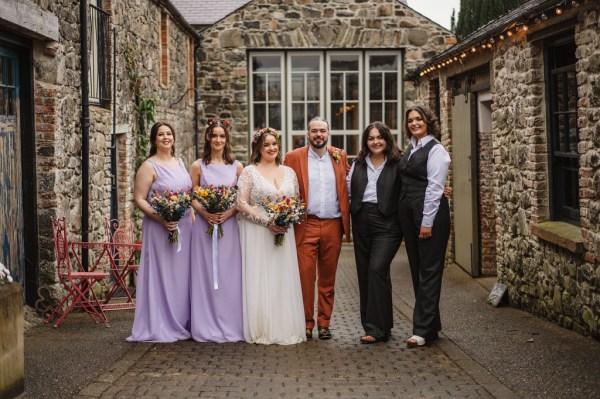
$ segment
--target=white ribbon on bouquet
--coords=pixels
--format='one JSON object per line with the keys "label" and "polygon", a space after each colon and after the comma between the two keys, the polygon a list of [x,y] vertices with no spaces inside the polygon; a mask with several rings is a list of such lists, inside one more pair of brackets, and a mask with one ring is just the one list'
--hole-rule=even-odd
{"label": "white ribbon on bouquet", "polygon": [[213,281],[213,285],[215,290],[219,288],[218,267],[218,236],[219,224],[213,225],[212,240],[212,261]]}

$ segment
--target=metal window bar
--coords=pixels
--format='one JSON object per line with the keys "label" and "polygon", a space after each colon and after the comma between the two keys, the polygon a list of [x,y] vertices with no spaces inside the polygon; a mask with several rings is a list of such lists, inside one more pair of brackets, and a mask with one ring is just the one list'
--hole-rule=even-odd
{"label": "metal window bar", "polygon": [[102,106],[106,106],[110,99],[110,83],[109,79],[110,61],[110,32],[109,28],[110,20],[110,14],[104,10],[94,5],[90,5],[88,26],[89,30],[89,87],[89,96],[91,101]]}

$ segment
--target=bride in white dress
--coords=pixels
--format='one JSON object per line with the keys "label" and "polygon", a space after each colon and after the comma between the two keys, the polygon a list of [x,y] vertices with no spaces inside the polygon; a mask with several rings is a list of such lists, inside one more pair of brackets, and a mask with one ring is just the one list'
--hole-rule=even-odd
{"label": "bride in white dress", "polygon": [[[280,134],[275,129],[265,128],[257,132],[253,137],[252,146],[251,164],[244,169],[238,180],[238,209],[242,217],[240,221],[243,279],[243,308],[245,340],[250,343],[287,345],[306,341],[304,312],[293,228],[280,227],[269,223],[266,212],[261,205],[265,199],[273,200],[277,196],[287,196],[298,195],[299,190],[296,174],[292,169],[281,165]],[[274,234],[286,232],[283,246],[275,246],[274,241]]]}

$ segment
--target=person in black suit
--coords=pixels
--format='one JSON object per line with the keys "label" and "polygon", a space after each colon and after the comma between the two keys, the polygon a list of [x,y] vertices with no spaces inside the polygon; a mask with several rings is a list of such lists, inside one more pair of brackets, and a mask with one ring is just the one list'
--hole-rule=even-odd
{"label": "person in black suit", "polygon": [[408,255],[415,295],[415,303],[413,317],[413,334],[407,341],[407,347],[412,348],[419,347],[436,339],[441,328],[439,304],[446,249],[450,233],[450,217],[448,201],[444,194],[444,186],[450,163],[450,157],[448,153],[436,138],[440,133],[440,127],[436,116],[427,107],[417,106],[406,109],[404,130],[411,141],[398,165],[402,183],[399,196],[398,215]]}
{"label": "person in black suit", "polygon": [[360,341],[367,344],[388,341],[393,324],[392,293],[390,266],[402,240],[402,236],[397,216],[397,209],[400,186],[400,179],[397,167],[401,154],[388,127],[381,122],[372,122],[363,132],[361,149],[347,177],[351,202],[350,207],[356,264],[360,296],[360,308],[361,322],[365,332]]}

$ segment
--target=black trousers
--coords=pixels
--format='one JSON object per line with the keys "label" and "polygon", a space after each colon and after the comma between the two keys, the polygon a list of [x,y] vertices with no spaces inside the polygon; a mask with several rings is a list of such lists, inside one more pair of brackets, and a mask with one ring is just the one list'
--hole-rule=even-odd
{"label": "black trousers", "polygon": [[405,201],[400,201],[398,213],[403,234],[411,271],[413,286],[415,294],[415,303],[413,315],[413,334],[428,339],[433,339],[437,337],[437,333],[441,330],[441,322],[439,308],[443,270],[445,262],[445,255],[450,232],[450,217],[447,199],[443,196],[432,227],[432,236],[427,239],[419,239],[423,206]]}
{"label": "black trousers", "polygon": [[392,288],[390,274],[390,265],[401,243],[402,236],[396,213],[387,217],[381,214],[376,204],[363,203],[360,210],[352,215],[352,228],[360,298],[360,310],[361,322],[366,335],[370,335],[379,338],[389,338],[393,325]]}

